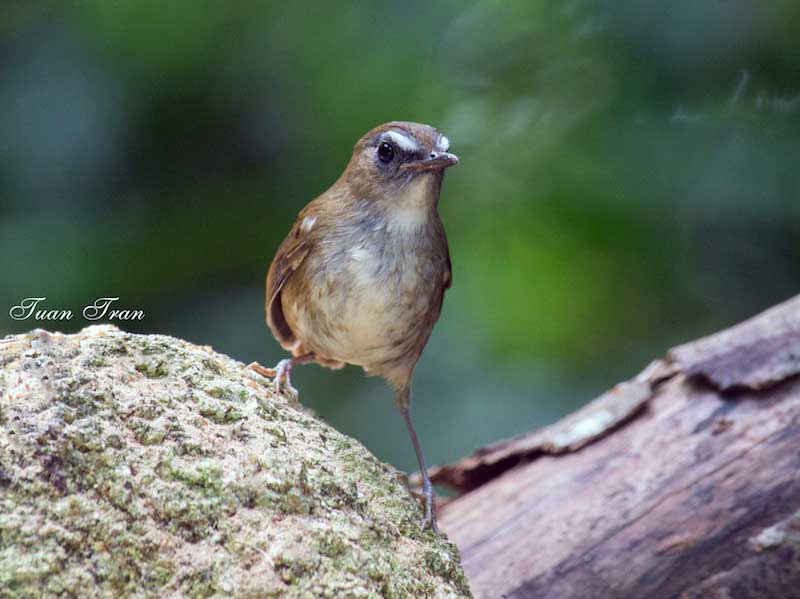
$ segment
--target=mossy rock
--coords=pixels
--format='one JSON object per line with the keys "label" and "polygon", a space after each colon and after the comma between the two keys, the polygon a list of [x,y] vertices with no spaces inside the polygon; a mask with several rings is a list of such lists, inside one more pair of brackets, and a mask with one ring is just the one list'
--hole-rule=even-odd
{"label": "mossy rock", "polygon": [[274,394],[269,383],[227,356],[170,337],[133,335],[108,326],[97,326],[69,336],[39,330],[0,341],[0,597],[103,597],[458,598],[471,596],[454,545],[420,526],[422,512],[397,471],[373,457],[363,446],[328,426],[291,399]]}

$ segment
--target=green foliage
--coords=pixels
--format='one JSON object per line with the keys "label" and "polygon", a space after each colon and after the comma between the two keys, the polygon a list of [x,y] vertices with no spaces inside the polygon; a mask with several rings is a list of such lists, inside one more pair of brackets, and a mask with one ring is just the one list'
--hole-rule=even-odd
{"label": "green foliage", "polygon": [[[318,3],[313,7],[291,3],[113,2],[95,0],[78,3],[11,3],[0,29],[5,54],[0,90],[0,331],[13,332],[40,326],[73,331],[85,326],[79,310],[96,297],[110,293],[147,312],[144,322],[117,323],[134,330],[172,333],[215,346],[246,361],[277,359],[281,354],[263,327],[263,278],[269,261],[298,211],[339,176],[355,140],[367,129],[390,118],[430,122],[446,132],[463,163],[447,175],[440,209],[450,237],[455,277],[440,323],[419,369],[418,396],[438,398],[421,428],[437,463],[464,453],[480,442],[531,427],[629,374],[670,345],[739,320],[796,292],[800,275],[800,179],[796,165],[800,127],[800,11],[792,0],[763,3],[515,0],[503,2]],[[401,427],[385,435],[383,408],[355,409],[345,402],[322,403],[332,385],[354,398],[357,386],[351,375],[300,375],[303,398],[382,455],[413,465]],[[7,310],[25,297],[46,294],[50,308],[72,309],[78,317],[59,323],[14,322]],[[476,432],[444,431],[436,423],[460,410]],[[459,400],[475,390],[484,398],[484,408]]]}

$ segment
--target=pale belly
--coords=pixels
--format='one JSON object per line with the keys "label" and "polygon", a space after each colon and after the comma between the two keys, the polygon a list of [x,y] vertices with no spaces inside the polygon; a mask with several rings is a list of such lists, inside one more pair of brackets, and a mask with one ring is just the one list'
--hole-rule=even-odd
{"label": "pale belly", "polygon": [[358,247],[326,262],[312,259],[305,265],[307,286],[304,290],[293,289],[291,280],[287,282],[283,306],[287,321],[302,344],[317,355],[328,359],[362,366],[369,372],[380,374],[386,370],[408,367],[413,368],[434,323],[431,317],[432,303],[440,301],[443,260],[438,256],[419,259],[412,251],[387,261],[385,252]]}

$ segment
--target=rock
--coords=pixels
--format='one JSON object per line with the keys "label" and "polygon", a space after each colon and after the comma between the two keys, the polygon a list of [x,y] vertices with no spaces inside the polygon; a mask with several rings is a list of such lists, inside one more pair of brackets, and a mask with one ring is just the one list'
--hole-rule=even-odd
{"label": "rock", "polygon": [[129,334],[109,326],[94,326],[72,336],[39,330],[0,341],[0,597],[251,597],[456,598],[471,597],[455,546],[421,526],[422,510],[405,485],[401,474],[288,398],[274,395],[268,382],[225,355],[166,336]]}

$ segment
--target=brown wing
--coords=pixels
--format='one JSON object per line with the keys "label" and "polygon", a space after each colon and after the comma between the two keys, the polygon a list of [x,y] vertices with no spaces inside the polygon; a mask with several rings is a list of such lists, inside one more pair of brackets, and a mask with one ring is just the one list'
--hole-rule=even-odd
{"label": "brown wing", "polygon": [[446,269],[443,276],[444,280],[444,291],[450,288],[452,284],[452,265],[448,247],[446,245],[446,257],[447,255],[446,264]]}
{"label": "brown wing", "polygon": [[267,323],[273,334],[284,349],[291,351],[297,347],[298,341],[285,318],[281,301],[281,292],[284,285],[289,278],[300,266],[308,254],[312,245],[308,233],[303,231],[301,226],[304,216],[304,210],[300,214],[291,231],[278,250],[268,271],[266,283],[266,317]]}
{"label": "brown wing", "polygon": [[438,320],[442,307],[446,290],[450,288],[452,284],[452,268],[449,247],[443,225],[440,220],[436,229],[436,235],[440,246],[443,249],[445,258],[445,267],[442,273],[442,285],[438,305],[434,307],[433,314],[433,324]]}
{"label": "brown wing", "polygon": [[446,266],[443,276],[443,285],[442,296],[444,292],[452,286],[452,264],[449,250],[449,246],[443,224],[439,218],[437,225],[438,224],[436,231],[437,236],[444,251]]}

